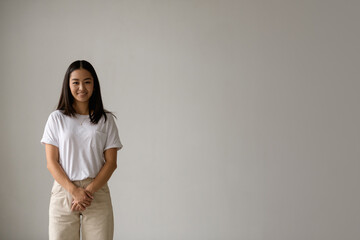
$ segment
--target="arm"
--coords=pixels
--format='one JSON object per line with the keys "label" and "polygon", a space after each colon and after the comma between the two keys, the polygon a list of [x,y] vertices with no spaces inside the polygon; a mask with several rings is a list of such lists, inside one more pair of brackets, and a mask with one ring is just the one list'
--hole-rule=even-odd
{"label": "arm", "polygon": [[101,188],[110,178],[112,174],[115,170],[117,167],[117,149],[115,148],[112,148],[105,150],[104,155],[105,159],[105,163],[94,180],[94,181],[89,184],[86,188],[86,190],[93,194]]}
{"label": "arm", "polygon": [[[68,191],[73,197],[75,202],[84,203],[88,205],[90,205],[92,198],[93,198],[91,194],[84,189],[83,188],[79,188],[72,183],[59,163],[59,149],[55,146],[47,143],[45,147],[47,163],[47,167],[50,172],[56,181]],[[86,206],[82,205],[80,206],[80,210],[81,208]]]}

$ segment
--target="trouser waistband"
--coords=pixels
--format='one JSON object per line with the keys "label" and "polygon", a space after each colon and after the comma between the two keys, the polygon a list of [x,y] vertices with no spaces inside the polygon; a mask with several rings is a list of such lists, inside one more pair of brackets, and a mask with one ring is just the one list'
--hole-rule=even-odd
{"label": "trouser waistband", "polygon": [[[78,187],[80,187],[84,188],[94,180],[94,178],[85,178],[87,179],[79,180],[72,181],[72,183]],[[55,184],[61,185],[55,180],[54,179]]]}
{"label": "trouser waistband", "polygon": [[87,179],[72,181],[72,184],[73,182],[76,186],[80,187],[83,187],[84,188],[94,180],[94,178],[85,178]]}

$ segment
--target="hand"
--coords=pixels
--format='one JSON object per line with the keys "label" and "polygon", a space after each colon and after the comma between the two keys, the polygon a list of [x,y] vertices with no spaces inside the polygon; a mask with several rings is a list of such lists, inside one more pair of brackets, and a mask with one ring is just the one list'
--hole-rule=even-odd
{"label": "hand", "polygon": [[72,202],[71,211],[85,211],[86,209],[85,205],[79,204],[81,203],[75,203],[74,201]]}
{"label": "hand", "polygon": [[94,192],[93,186],[93,182],[91,183],[90,184],[86,186],[85,190],[88,191],[93,197],[95,190]]}
{"label": "hand", "polygon": [[74,202],[86,202],[90,203],[93,199],[93,194],[89,191],[83,188],[79,187],[72,193],[72,196],[74,200]]}
{"label": "hand", "polygon": [[93,200],[93,196],[91,192],[85,189],[78,187],[72,194],[73,199],[72,204],[71,210],[74,211],[84,211],[86,208],[87,207],[91,205],[91,201]]}

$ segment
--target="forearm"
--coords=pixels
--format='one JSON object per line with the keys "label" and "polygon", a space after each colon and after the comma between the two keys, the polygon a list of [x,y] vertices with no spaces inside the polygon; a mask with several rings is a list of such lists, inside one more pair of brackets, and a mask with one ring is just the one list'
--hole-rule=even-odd
{"label": "forearm", "polygon": [[100,189],[105,184],[106,184],[108,180],[109,180],[116,168],[116,163],[111,162],[107,161],[103,166],[96,177],[95,177],[94,181],[89,184],[86,188],[86,190],[91,191],[89,192],[94,193]]}
{"label": "forearm", "polygon": [[63,187],[69,192],[72,194],[76,189],[77,188],[70,180],[61,166],[57,161],[51,161],[51,162],[47,164],[47,167],[50,172],[55,180]]}

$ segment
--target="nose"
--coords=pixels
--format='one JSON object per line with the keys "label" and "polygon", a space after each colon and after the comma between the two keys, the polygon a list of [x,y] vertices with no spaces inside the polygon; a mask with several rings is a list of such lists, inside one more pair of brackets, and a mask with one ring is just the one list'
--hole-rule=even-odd
{"label": "nose", "polygon": [[80,83],[79,86],[79,90],[83,90],[85,87],[84,88],[84,83]]}

